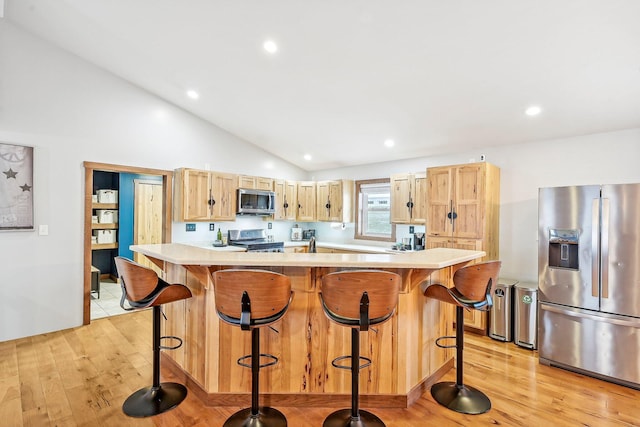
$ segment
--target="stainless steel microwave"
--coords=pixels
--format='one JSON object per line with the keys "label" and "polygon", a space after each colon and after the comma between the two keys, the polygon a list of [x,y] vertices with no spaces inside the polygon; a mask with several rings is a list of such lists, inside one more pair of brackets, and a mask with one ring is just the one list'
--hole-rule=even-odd
{"label": "stainless steel microwave", "polygon": [[275,213],[275,192],[269,191],[250,189],[237,189],[237,214],[242,215],[271,215]]}

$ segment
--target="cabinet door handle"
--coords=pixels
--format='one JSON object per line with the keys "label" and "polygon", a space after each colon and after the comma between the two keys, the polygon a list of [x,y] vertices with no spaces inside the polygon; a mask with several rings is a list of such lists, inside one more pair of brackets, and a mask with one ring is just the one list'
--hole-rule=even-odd
{"label": "cabinet door handle", "polygon": [[213,214],[213,207],[216,203],[215,199],[213,197],[211,189],[209,191],[209,198],[208,202],[207,202],[209,206],[210,214]]}
{"label": "cabinet door handle", "polygon": [[412,218],[412,210],[414,206],[414,204],[411,197],[410,196],[409,200],[406,205],[409,210],[409,218]]}
{"label": "cabinet door handle", "polygon": [[457,217],[457,213],[454,210],[453,206],[453,202],[454,201],[450,200],[450,210],[448,214],[447,213],[447,217],[450,221],[452,225]]}

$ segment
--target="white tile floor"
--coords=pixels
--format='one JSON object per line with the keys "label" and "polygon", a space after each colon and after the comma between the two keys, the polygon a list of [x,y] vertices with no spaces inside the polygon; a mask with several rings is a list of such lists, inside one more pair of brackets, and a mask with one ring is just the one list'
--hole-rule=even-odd
{"label": "white tile floor", "polygon": [[101,281],[100,288],[100,298],[98,298],[97,293],[91,293],[91,318],[92,320],[110,316],[128,313],[120,307],[120,300],[122,293],[120,284],[112,281]]}

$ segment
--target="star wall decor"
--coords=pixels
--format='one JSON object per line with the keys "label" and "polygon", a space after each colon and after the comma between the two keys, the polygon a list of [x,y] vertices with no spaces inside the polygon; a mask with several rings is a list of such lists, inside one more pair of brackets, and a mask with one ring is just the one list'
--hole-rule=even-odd
{"label": "star wall decor", "polygon": [[34,230],[34,190],[33,186],[34,166],[34,147],[18,145],[0,141],[0,231],[21,230]]}
{"label": "star wall decor", "polygon": [[15,179],[18,172],[13,171],[10,167],[9,169],[10,170],[2,172],[6,175],[6,179],[14,178]]}

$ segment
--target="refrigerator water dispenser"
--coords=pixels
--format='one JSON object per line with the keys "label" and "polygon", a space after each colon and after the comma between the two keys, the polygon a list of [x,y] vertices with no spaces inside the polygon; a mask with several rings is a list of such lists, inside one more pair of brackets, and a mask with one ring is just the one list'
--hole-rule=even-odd
{"label": "refrigerator water dispenser", "polygon": [[576,270],[579,270],[578,256],[579,250],[578,240],[579,236],[579,230],[553,229],[549,229],[549,267],[564,268]]}

